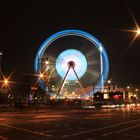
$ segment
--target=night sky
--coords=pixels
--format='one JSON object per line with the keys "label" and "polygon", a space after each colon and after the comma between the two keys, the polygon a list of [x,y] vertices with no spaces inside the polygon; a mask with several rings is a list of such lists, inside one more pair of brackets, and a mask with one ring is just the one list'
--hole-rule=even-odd
{"label": "night sky", "polygon": [[109,77],[115,82],[137,85],[140,85],[140,37],[138,37],[129,49],[125,52],[131,41],[135,35],[134,33],[126,32],[120,30],[126,29],[130,30],[136,28],[128,9],[129,6],[138,24],[140,24],[140,0],[131,0],[127,1],[121,0],[98,0],[98,2],[94,0],[80,0],[82,1],[74,0],[48,0],[44,1],[40,0],[30,2],[10,2],[0,3],[0,50],[2,50],[4,54],[2,60],[2,67],[3,73],[8,76],[13,70],[12,80],[18,81],[27,75],[33,74],[34,72],[33,65],[34,67],[34,59],[37,52],[39,46],[51,35],[59,31],[67,29],[79,29],[88,32],[100,40],[106,49],[109,57],[110,66]]}

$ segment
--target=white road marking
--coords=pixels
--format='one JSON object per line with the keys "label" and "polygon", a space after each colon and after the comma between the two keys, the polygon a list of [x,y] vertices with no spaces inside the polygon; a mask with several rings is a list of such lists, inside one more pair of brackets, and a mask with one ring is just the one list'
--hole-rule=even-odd
{"label": "white road marking", "polygon": [[115,133],[119,133],[124,132],[128,130],[130,130],[137,127],[140,127],[140,123],[139,125],[137,125],[123,129],[120,130],[115,132]]}
{"label": "white road marking", "polygon": [[139,138],[140,140],[140,136],[131,135],[127,134],[123,134],[123,136],[125,136],[133,138]]}
{"label": "white road marking", "polygon": [[107,133],[100,135],[104,137],[106,136],[114,134],[112,133],[114,132],[111,132]]}
{"label": "white road marking", "polygon": [[14,129],[19,130],[21,131],[30,133],[35,134],[42,136],[51,137],[53,135],[44,134],[46,133],[37,132],[32,130],[24,129],[13,126],[6,124],[0,123],[1,126],[3,126]]}
{"label": "white road marking", "polygon": [[133,126],[123,129],[116,131],[111,132],[103,134],[101,135],[103,136],[107,136],[117,133],[126,132],[124,131],[130,130],[137,127],[140,127],[140,125],[137,125]]}
{"label": "white road marking", "polygon": [[69,137],[71,135],[64,135],[61,137],[66,138],[64,137]]}
{"label": "white road marking", "polygon": [[[140,119],[136,119],[138,120],[134,120],[121,123],[108,126],[100,128],[88,130],[87,131],[83,131],[76,133],[71,134],[67,136],[64,137],[75,136],[88,133],[93,132],[95,132],[103,130],[114,127],[123,125],[128,124],[135,122],[136,122],[140,121]],[[62,137],[63,137],[63,136],[62,135]]]}

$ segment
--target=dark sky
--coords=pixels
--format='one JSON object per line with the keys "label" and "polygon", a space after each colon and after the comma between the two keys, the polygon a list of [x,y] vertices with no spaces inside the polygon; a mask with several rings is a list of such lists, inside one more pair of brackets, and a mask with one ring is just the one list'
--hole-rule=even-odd
{"label": "dark sky", "polygon": [[12,78],[17,81],[24,76],[34,72],[33,68],[35,55],[39,46],[42,44],[45,39],[54,33],[62,30],[69,29],[79,29],[88,32],[100,40],[106,49],[109,57],[110,67],[109,78],[116,82],[129,83],[140,85],[140,75],[139,77],[140,69],[140,37],[138,37],[131,47],[124,55],[124,53],[129,44],[133,38],[135,34],[121,31],[119,30],[126,29],[132,29],[136,27],[129,12],[127,7],[129,6],[134,16],[140,25],[140,0],[130,0],[126,1],[122,0],[98,0],[98,2],[94,0],[52,0],[39,0],[27,2],[23,1],[2,3],[0,5],[0,48],[4,53],[2,61],[3,74],[9,75],[14,69],[14,72]]}

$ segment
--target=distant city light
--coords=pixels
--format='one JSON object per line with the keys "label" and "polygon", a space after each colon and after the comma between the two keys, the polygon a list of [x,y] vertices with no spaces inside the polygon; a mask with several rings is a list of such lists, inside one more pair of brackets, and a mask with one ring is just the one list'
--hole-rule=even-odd
{"label": "distant city light", "polygon": [[135,95],[134,93],[134,97],[137,97],[136,93]]}
{"label": "distant city light", "polygon": [[138,91],[138,89],[135,89],[135,91]]}
{"label": "distant city light", "polygon": [[130,89],[130,86],[127,86],[127,89]]}
{"label": "distant city light", "polygon": [[108,97],[109,99],[108,94],[104,94],[104,99],[108,99]]}
{"label": "distant city light", "polygon": [[72,92],[73,96],[75,93],[76,92]]}

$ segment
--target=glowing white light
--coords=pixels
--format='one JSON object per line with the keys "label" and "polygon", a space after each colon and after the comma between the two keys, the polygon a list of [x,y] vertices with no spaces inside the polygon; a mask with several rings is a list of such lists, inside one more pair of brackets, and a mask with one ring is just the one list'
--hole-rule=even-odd
{"label": "glowing white light", "polygon": [[137,97],[135,93],[134,96],[135,97]]}
{"label": "glowing white light", "polygon": [[[68,70],[68,64],[70,61],[74,62],[75,66],[74,68],[79,78],[81,78],[85,73],[87,69],[87,61],[85,57],[80,51],[73,49],[69,49],[64,51],[57,57],[56,62],[56,69],[58,74],[63,78],[64,78]],[[73,69],[70,69],[69,74],[68,72],[67,80],[77,80],[77,78],[73,71]]]}
{"label": "glowing white light", "polygon": [[48,65],[49,63],[48,59],[46,62],[45,60],[45,64]]}
{"label": "glowing white light", "polygon": [[100,67],[101,71],[101,91],[104,92],[104,85],[103,72],[104,69],[103,64],[103,58],[102,54],[103,48],[101,44],[100,43],[100,47],[99,48],[101,53],[100,54],[100,65],[101,69]]}
{"label": "glowing white light", "polygon": [[111,80],[108,80],[107,83],[110,84],[111,82]]}
{"label": "glowing white light", "polygon": [[102,54],[103,48],[101,45],[99,48]]}
{"label": "glowing white light", "polygon": [[108,94],[104,94],[104,99],[108,99]]}
{"label": "glowing white light", "polygon": [[135,91],[138,91],[138,89],[135,89]]}

